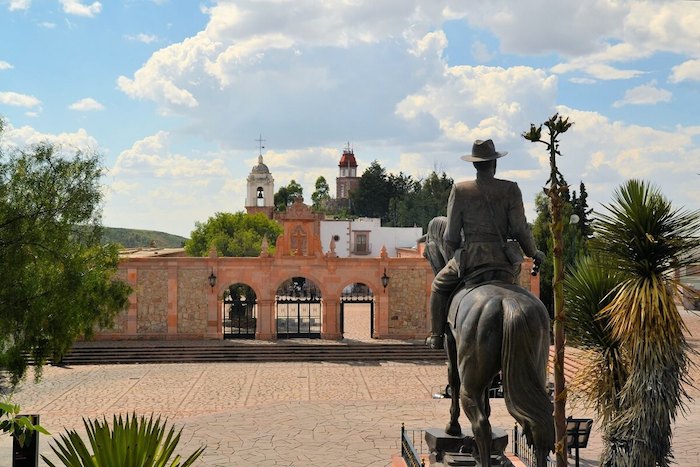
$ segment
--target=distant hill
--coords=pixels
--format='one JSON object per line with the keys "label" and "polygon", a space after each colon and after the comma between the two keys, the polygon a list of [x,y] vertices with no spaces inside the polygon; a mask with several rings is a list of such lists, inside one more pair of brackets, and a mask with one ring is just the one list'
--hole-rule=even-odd
{"label": "distant hill", "polygon": [[106,243],[113,243],[118,244],[126,248],[150,247],[165,248],[178,248],[183,246],[187,238],[162,232],[146,230],[119,228],[103,227],[104,231],[103,240]]}

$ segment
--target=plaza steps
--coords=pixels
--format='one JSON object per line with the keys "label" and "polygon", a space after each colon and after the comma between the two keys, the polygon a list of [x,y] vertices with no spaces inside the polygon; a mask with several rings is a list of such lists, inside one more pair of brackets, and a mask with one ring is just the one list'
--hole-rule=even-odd
{"label": "plaza steps", "polygon": [[191,345],[145,342],[120,344],[113,342],[103,345],[92,343],[77,343],[60,364],[67,365],[119,364],[167,363],[225,362],[337,362],[360,361],[423,361],[446,362],[445,351],[431,350],[420,344],[387,344],[359,343],[350,345],[317,343],[319,344],[266,343],[260,344],[250,343],[234,345],[198,343]]}

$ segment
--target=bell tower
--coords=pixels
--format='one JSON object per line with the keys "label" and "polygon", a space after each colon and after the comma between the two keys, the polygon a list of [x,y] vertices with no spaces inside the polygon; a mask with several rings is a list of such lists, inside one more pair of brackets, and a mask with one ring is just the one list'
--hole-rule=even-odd
{"label": "bell tower", "polygon": [[259,146],[258,164],[252,168],[251,172],[247,178],[247,188],[245,204],[246,211],[250,214],[261,212],[265,213],[268,218],[272,219],[274,211],[274,180],[268,168],[263,162],[262,149],[265,147],[261,144],[264,140],[260,137],[258,140]]}
{"label": "bell tower", "polygon": [[353,150],[349,142],[344,150],[339,162],[339,175],[336,179],[336,200],[350,200],[350,193],[356,189],[359,185],[360,177],[357,176],[357,169],[358,165],[355,158]]}

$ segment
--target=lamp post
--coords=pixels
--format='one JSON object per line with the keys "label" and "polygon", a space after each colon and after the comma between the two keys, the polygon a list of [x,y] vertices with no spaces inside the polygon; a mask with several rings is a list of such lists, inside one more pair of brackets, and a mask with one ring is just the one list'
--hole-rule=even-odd
{"label": "lamp post", "polygon": [[386,268],[384,268],[384,272],[382,276],[381,277],[381,282],[383,286],[385,292],[389,282],[390,277],[387,274]]}
{"label": "lamp post", "polygon": [[217,277],[214,273],[213,268],[208,278],[209,285],[211,286],[213,293],[213,289],[216,284]]}

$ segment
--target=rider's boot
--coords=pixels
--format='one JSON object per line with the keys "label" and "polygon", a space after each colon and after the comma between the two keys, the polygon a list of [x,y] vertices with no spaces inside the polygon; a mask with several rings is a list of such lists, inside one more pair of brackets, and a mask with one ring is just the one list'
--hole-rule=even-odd
{"label": "rider's boot", "polygon": [[432,349],[444,349],[444,336],[447,317],[446,314],[447,303],[449,299],[449,295],[444,295],[437,292],[432,292],[430,299],[431,327],[431,334],[426,340],[426,345]]}

